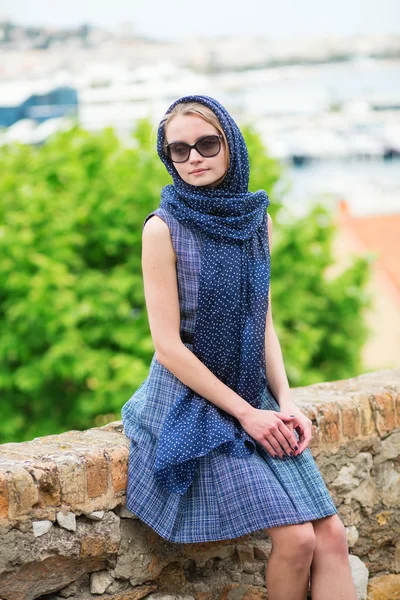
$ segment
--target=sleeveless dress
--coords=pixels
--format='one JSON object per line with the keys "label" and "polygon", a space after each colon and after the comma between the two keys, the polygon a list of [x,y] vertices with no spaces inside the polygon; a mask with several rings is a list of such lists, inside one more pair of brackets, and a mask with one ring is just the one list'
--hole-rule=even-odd
{"label": "sleeveless dress", "polygon": [[[237,538],[245,534],[267,528],[310,521],[338,513],[309,448],[296,457],[273,458],[261,444],[255,441],[257,450],[249,457],[236,457],[221,453],[216,449],[198,459],[198,467],[192,483],[184,494],[170,492],[156,481],[153,474],[158,439],[164,422],[175,398],[187,387],[164,366],[158,362],[154,353],[147,377],[121,409],[124,433],[130,439],[126,508],[166,540],[179,543],[193,543]],[[204,233],[200,230],[180,223],[166,210],[158,208],[147,216],[144,223],[154,215],[158,215],[168,225],[177,259],[177,274],[180,310],[180,335],[185,346],[191,350],[195,324]],[[263,396],[261,408],[278,411],[280,407],[267,383]],[[264,221],[266,249],[269,253],[267,218],[266,212]]]}

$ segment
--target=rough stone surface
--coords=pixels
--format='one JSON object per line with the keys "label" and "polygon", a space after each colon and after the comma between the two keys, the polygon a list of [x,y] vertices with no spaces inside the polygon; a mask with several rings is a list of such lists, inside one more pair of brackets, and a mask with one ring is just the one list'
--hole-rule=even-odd
{"label": "rough stone surface", "polygon": [[358,600],[367,600],[367,593],[368,579],[369,573],[367,568],[363,562],[356,556],[350,555],[349,557],[352,575],[353,581],[355,585],[356,589],[357,595]]}
{"label": "rough stone surface", "polygon": [[42,521],[33,521],[32,524],[33,533],[35,537],[39,537],[43,535],[49,531],[53,525],[54,524],[50,521],[46,520]]}
{"label": "rough stone surface", "polygon": [[4,600],[29,600],[44,594],[59,590],[77,579],[84,573],[89,573],[104,569],[108,561],[117,555],[120,541],[119,518],[110,510],[100,522],[89,521],[82,517],[77,520],[77,527],[74,533],[57,525],[53,526],[46,535],[35,538],[32,531],[25,533],[12,529],[1,538],[0,553],[0,597]]}
{"label": "rough stone surface", "polygon": [[76,531],[76,515],[71,512],[67,512],[65,515],[62,511],[58,512],[56,516],[58,524],[62,527],[68,530],[72,531]]}
{"label": "rough stone surface", "polygon": [[369,583],[368,588],[368,600],[400,600],[400,574],[391,574],[372,578]]}
{"label": "rough stone surface", "polygon": [[87,515],[88,518],[92,520],[99,521],[104,517],[105,511],[103,510],[101,511],[95,511]]}
{"label": "rough stone surface", "polygon": [[109,588],[113,581],[113,579],[108,572],[109,571],[104,570],[96,573],[91,574],[90,579],[90,592],[93,594],[103,594]]}
{"label": "rough stone surface", "polygon": [[357,542],[359,536],[357,528],[353,525],[349,527],[346,527],[346,532],[348,543],[349,548],[352,548]]}
{"label": "rough stone surface", "polygon": [[[266,600],[265,569],[271,549],[271,542],[263,529],[234,540],[194,544],[176,544],[165,541],[126,508],[125,501],[129,444],[120,421],[103,427],[34,439],[29,442],[0,445],[0,600],[58,600],[69,598],[76,600],[139,600],[150,596],[151,600],[191,597],[195,600]],[[312,452],[331,493],[345,527],[351,555],[350,559],[360,598],[365,597],[366,568],[371,573],[367,600],[396,599],[400,571],[400,369],[365,374],[351,379],[319,384],[293,390],[294,400],[313,422]]]}
{"label": "rough stone surface", "polygon": [[154,593],[147,596],[146,600],[195,600],[193,596],[188,596],[174,595],[159,593]]}

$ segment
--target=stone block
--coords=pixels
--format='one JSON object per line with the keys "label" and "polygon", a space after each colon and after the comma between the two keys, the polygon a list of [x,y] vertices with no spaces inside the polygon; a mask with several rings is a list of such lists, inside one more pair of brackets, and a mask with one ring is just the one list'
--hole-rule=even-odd
{"label": "stone block", "polygon": [[265,587],[262,588],[257,586],[249,585],[245,585],[238,583],[233,583],[227,585],[222,591],[218,597],[217,595],[218,600],[268,600],[267,591]]}
{"label": "stone block", "polygon": [[34,462],[27,466],[27,468],[31,474],[38,488],[38,505],[41,509],[45,509],[48,507],[56,507],[60,505],[61,497],[60,475],[56,464],[51,461],[44,461],[40,462]]}
{"label": "stone block", "polygon": [[236,544],[236,547],[237,555],[241,564],[246,563],[244,562],[254,561],[254,548],[252,545],[244,544]]}
{"label": "stone block", "polygon": [[87,483],[87,493],[89,498],[92,498],[100,496],[107,492],[108,482],[108,463],[105,459],[104,454],[101,450],[97,452],[88,452],[85,456]]}
{"label": "stone block", "polygon": [[376,467],[377,475],[377,482],[378,492],[383,504],[387,507],[400,507],[400,472],[395,467],[391,461],[388,461]]}
{"label": "stone block", "polygon": [[120,523],[121,541],[115,568],[111,571],[111,575],[116,578],[129,580],[132,586],[139,585],[150,580],[154,580],[158,577],[165,566],[182,553],[180,544],[170,544],[164,541],[160,536],[154,535],[152,530],[139,520],[122,519]]}
{"label": "stone block", "polygon": [[0,473],[0,519],[6,519],[8,516],[8,497],[7,482],[6,477],[4,473]]}
{"label": "stone block", "polygon": [[129,449],[125,446],[111,448],[106,450],[105,454],[109,461],[112,485],[115,492],[125,492],[127,484],[127,473],[128,465]]}
{"label": "stone block", "polygon": [[153,593],[146,597],[146,600],[195,600],[193,596],[188,595],[166,594],[162,592],[156,592],[158,593]]}
{"label": "stone block", "polygon": [[373,410],[373,416],[377,430],[381,436],[394,429],[396,425],[395,409],[394,398],[390,393],[386,392],[387,393],[377,393],[373,395],[371,403]]}
{"label": "stone block", "polygon": [[106,565],[105,560],[93,557],[85,559],[68,556],[49,556],[43,560],[21,565],[9,572],[4,572],[0,574],[0,598],[16,600],[33,600],[42,594],[47,594],[58,590],[72,582],[84,573],[104,569]]}
{"label": "stone block", "polygon": [[400,432],[394,432],[382,441],[380,452],[378,454],[374,459],[374,464],[379,464],[385,461],[395,459],[400,455]]}
{"label": "stone block", "polygon": [[34,505],[38,503],[38,490],[29,472],[23,467],[16,462],[14,469],[6,474],[6,478],[8,481],[8,500],[9,504],[8,509],[8,515],[10,519],[15,519],[30,514]]}
{"label": "stone block", "polygon": [[105,512],[106,511],[102,510],[100,511],[94,511],[86,515],[88,519],[96,521],[100,521],[103,519]]}
{"label": "stone block", "polygon": [[58,524],[65,529],[72,531],[76,531],[76,515],[70,511],[67,512],[59,511],[56,516]]}
{"label": "stone block", "polygon": [[253,547],[254,551],[254,557],[259,560],[266,561],[271,551],[272,547],[272,545],[270,541],[264,540],[258,540],[256,544],[255,542]]}
{"label": "stone block", "polygon": [[360,485],[346,494],[348,498],[356,500],[366,509],[374,506],[376,500],[377,490],[376,486],[373,480],[364,480],[360,482]]}
{"label": "stone block", "polygon": [[74,508],[85,503],[87,500],[87,487],[86,470],[84,461],[78,457],[73,455],[60,454],[60,458],[55,459],[60,473],[60,479],[62,498],[63,504],[68,505]]}
{"label": "stone block", "polygon": [[359,537],[359,534],[357,528],[353,525],[349,527],[344,528],[346,529],[346,534],[349,548],[350,548],[354,547]]}
{"label": "stone block", "polygon": [[[92,594],[89,590],[80,592],[73,595],[73,600],[96,600],[97,597],[100,600],[140,600],[144,599],[148,600],[150,593],[157,589],[155,585],[148,584],[150,585],[138,586],[133,589],[131,588],[127,590],[118,592],[107,592],[98,596]],[[65,600],[61,593],[58,595],[53,595],[46,597],[46,600]]]}
{"label": "stone block", "polygon": [[357,595],[357,600],[367,600],[367,591],[369,572],[367,568],[363,562],[356,556],[350,555],[349,558],[352,576],[353,581],[356,589]]}
{"label": "stone block", "polygon": [[318,405],[318,413],[317,420],[318,426],[321,432],[321,438],[324,443],[335,443],[339,441],[340,437],[340,414],[338,406],[332,402],[328,402]]}
{"label": "stone block", "polygon": [[353,439],[359,436],[361,431],[361,419],[358,406],[352,399],[350,400],[345,400],[340,403],[340,408],[342,415],[342,435],[348,439]]}
{"label": "stone block", "polygon": [[367,452],[360,452],[352,462],[345,465],[341,468],[336,479],[333,481],[332,485],[338,492],[343,494],[357,488],[362,480],[369,480],[373,462],[371,454]]}
{"label": "stone block", "polygon": [[400,393],[396,392],[394,392],[394,399],[395,411],[396,427],[399,428],[400,428]]}
{"label": "stone block", "polygon": [[361,421],[361,435],[365,437],[370,437],[376,433],[375,423],[373,417],[373,413],[371,403],[369,396],[361,396],[363,397],[358,397],[357,402],[359,409]]}
{"label": "stone block", "polygon": [[50,530],[53,525],[52,521],[47,520],[43,520],[41,521],[33,521],[32,523],[33,533],[35,537],[39,537],[45,534]]}
{"label": "stone block", "polygon": [[236,552],[235,544],[232,544],[230,540],[218,542],[211,542],[191,544],[185,544],[181,549],[185,557],[188,557],[194,561],[197,567],[204,566],[209,559],[217,557],[222,560],[233,556]]}
{"label": "stone block", "polygon": [[370,580],[368,586],[368,600],[400,600],[400,574],[391,574],[374,577]]}
{"label": "stone block", "polygon": [[110,586],[114,580],[113,579],[107,570],[102,570],[104,571],[100,571],[90,574],[90,592],[93,594],[102,594],[107,591]]}

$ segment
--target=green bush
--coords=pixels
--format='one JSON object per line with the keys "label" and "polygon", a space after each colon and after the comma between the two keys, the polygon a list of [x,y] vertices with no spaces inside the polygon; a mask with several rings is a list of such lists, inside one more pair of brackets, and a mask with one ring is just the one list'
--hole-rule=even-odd
{"label": "green bush", "polygon": [[[141,265],[141,234],[144,218],[159,205],[161,187],[171,181],[154,148],[150,123],[142,120],[135,130],[130,147],[124,146],[110,128],[94,135],[77,127],[58,134],[40,148],[15,144],[0,148],[0,387],[1,401],[0,442],[19,441],[72,429],[84,429],[120,418],[120,409],[147,375],[154,348],[150,334],[144,298]],[[352,376],[360,371],[360,351],[367,335],[360,310],[366,303],[364,288],[368,271],[367,261],[359,259],[335,281],[325,281],[324,270],[331,262],[331,239],[333,228],[326,210],[318,206],[305,218],[282,227],[275,218],[283,206],[273,198],[273,190],[280,177],[279,163],[267,156],[256,133],[245,127],[252,167],[251,189],[267,188],[272,200],[270,211],[274,219],[274,244],[272,268],[274,319],[281,342],[288,375],[292,385],[304,385],[314,381]]]}

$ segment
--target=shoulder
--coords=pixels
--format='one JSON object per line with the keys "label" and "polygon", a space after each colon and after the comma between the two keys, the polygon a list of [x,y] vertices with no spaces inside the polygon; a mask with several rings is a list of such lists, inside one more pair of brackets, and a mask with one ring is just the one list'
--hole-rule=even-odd
{"label": "shoulder", "polygon": [[161,217],[155,214],[148,219],[143,227],[142,236],[142,242],[143,252],[147,254],[162,256],[165,258],[175,255],[170,230],[168,225]]}
{"label": "shoulder", "polygon": [[142,236],[143,242],[149,241],[152,242],[156,241],[161,242],[171,242],[171,236],[169,227],[166,221],[162,219],[159,215],[153,214],[146,222],[143,227]]}

